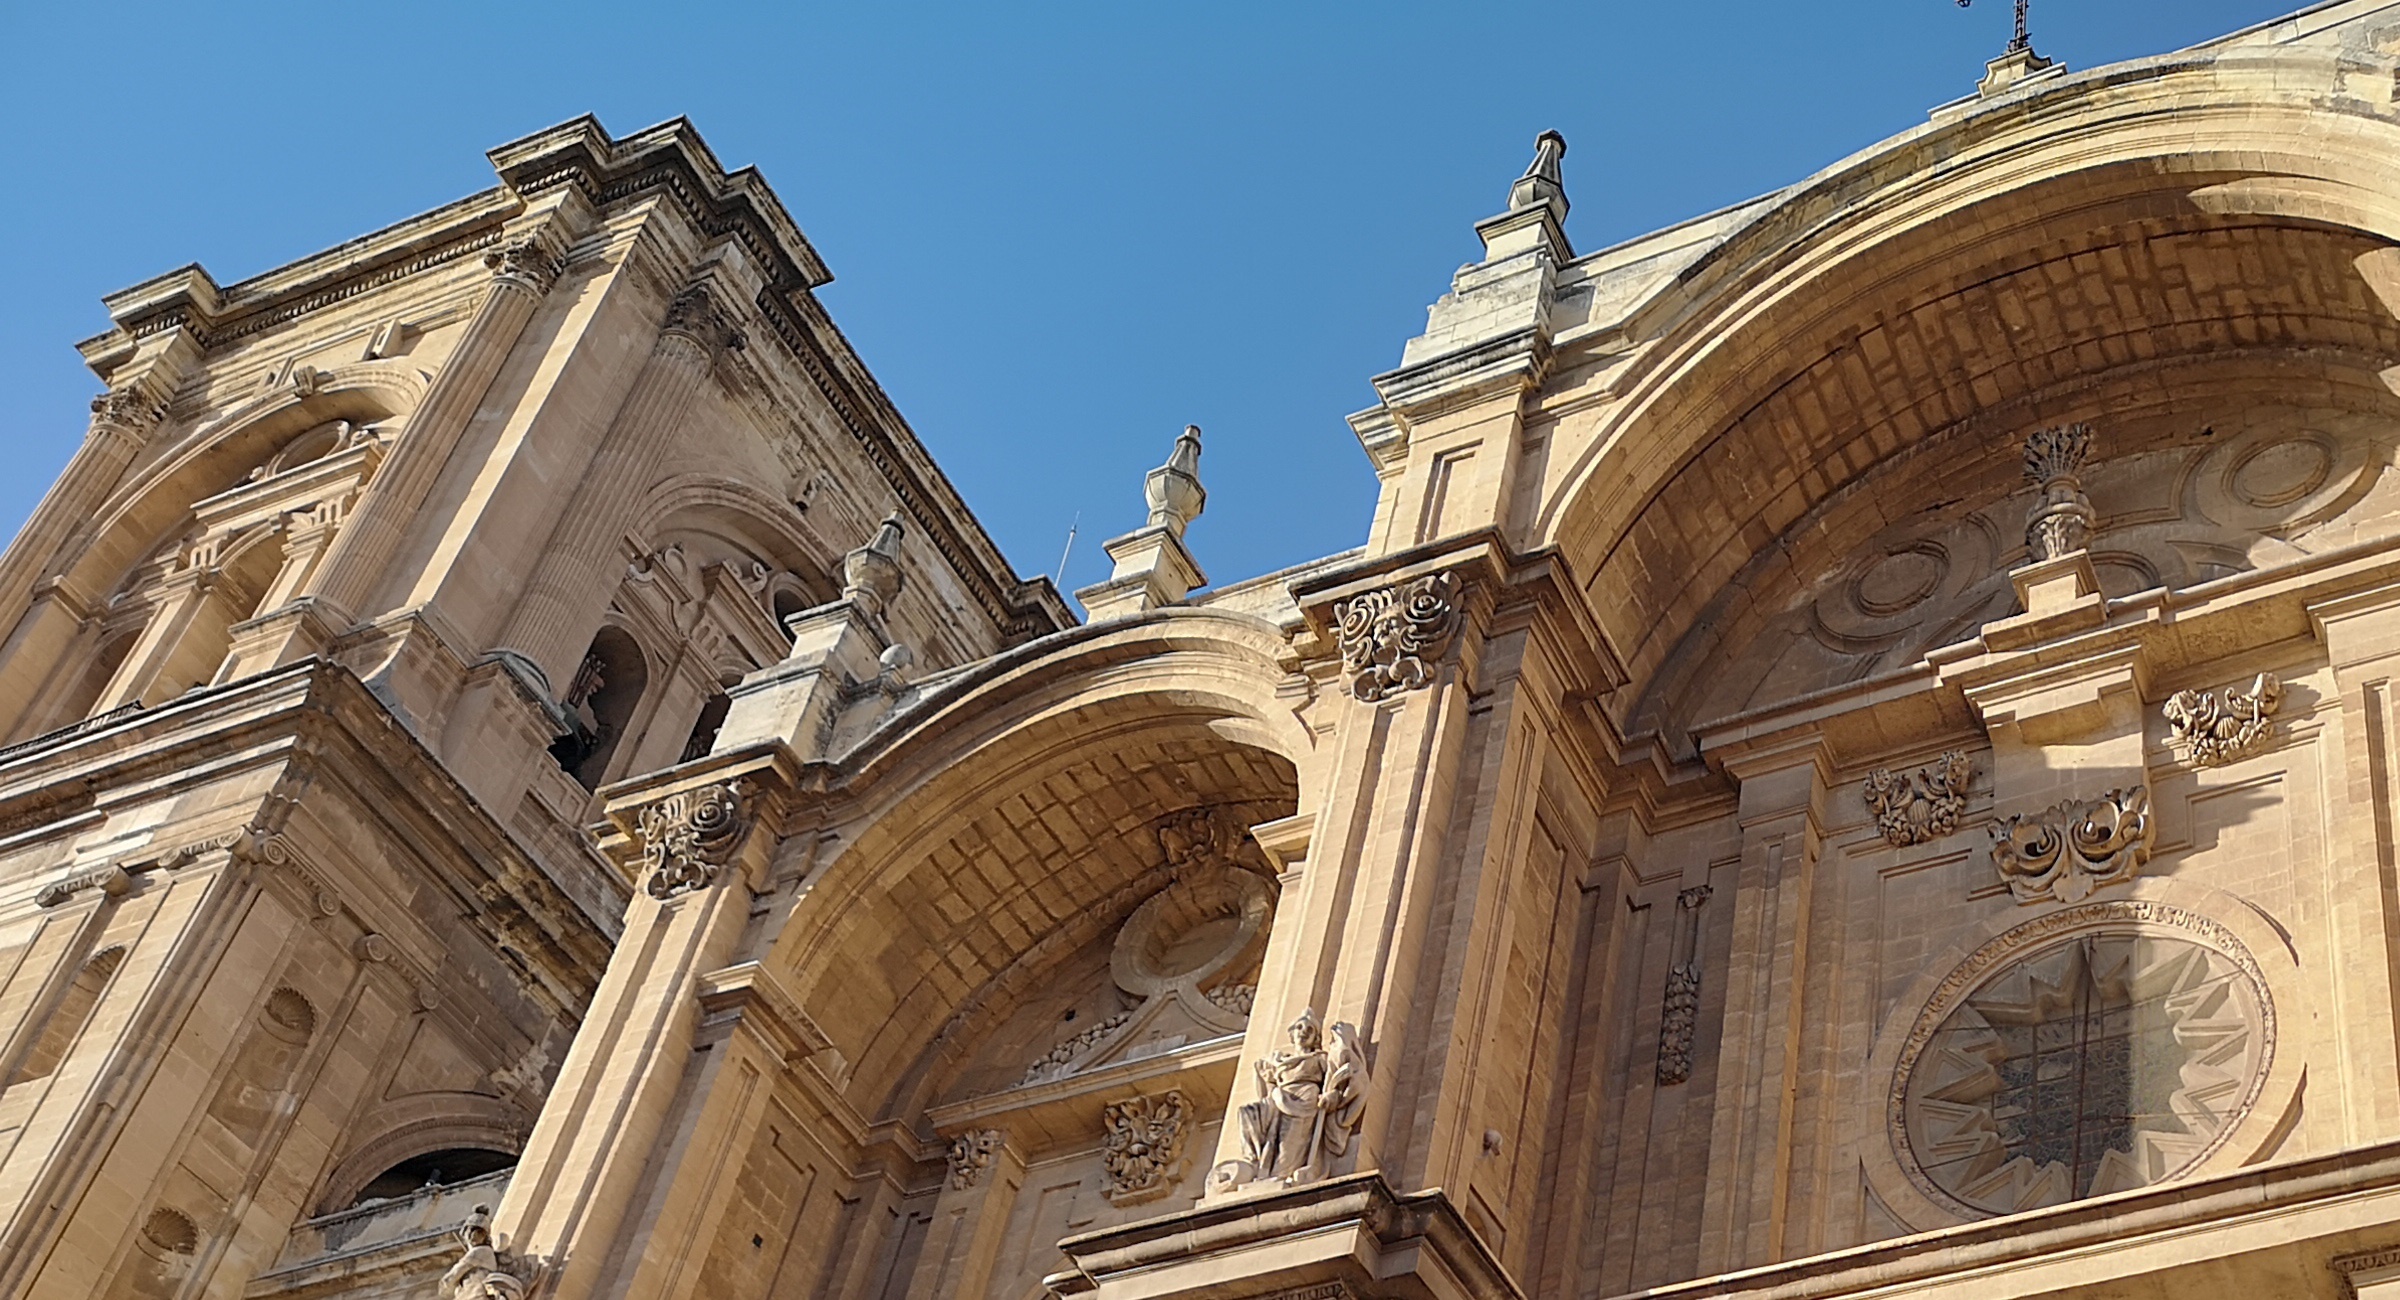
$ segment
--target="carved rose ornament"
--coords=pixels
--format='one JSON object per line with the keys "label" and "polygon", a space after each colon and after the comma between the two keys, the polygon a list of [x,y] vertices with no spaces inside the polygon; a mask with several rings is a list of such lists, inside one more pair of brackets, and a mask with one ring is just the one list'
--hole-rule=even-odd
{"label": "carved rose ornament", "polygon": [[641,810],[636,823],[647,875],[645,889],[655,899],[663,901],[682,893],[707,887],[739,846],[750,822],[745,796],[736,785],[721,784],[680,792]]}
{"label": "carved rose ornament", "polygon": [[2154,833],[2146,786],[2109,791],[2099,799],[2064,802],[2042,813],[2003,818],[1990,825],[1992,861],[2000,877],[2020,904],[2053,900],[2069,903],[2079,902],[2095,888],[2131,879],[2148,858]]}
{"label": "carved rose ornament", "polygon": [[1335,610],[1339,644],[1351,691],[1357,699],[1370,702],[1430,684],[1436,664],[1454,638],[1460,622],[1458,578],[1451,573],[1439,573],[1367,592],[1337,604]]}

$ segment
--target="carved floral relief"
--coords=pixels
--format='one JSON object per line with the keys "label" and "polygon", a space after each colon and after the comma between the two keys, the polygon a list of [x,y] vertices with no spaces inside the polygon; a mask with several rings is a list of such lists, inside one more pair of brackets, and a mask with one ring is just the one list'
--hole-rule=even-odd
{"label": "carved floral relief", "polygon": [[1965,751],[1954,750],[1943,753],[1935,765],[1905,776],[1880,768],[1870,771],[1863,782],[1863,796],[1885,840],[1895,847],[1905,847],[1952,834],[1964,809],[1973,766]]}
{"label": "carved floral relief", "polygon": [[2148,857],[2155,832],[2146,785],[2109,791],[2098,799],[2065,801],[2044,812],[2003,818],[1990,825],[1992,861],[2000,877],[2019,903],[2078,902],[2097,888],[2131,879]]}
{"label": "carved floral relief", "polygon": [[1129,1204],[1152,1200],[1171,1191],[1183,1172],[1185,1142],[1191,1114],[1191,1106],[1181,1090],[1172,1090],[1153,1096],[1138,1096],[1107,1104],[1103,1110],[1103,1161],[1106,1180],[1105,1194],[1112,1203]]}
{"label": "carved floral relief", "polygon": [[2282,685],[2274,674],[2259,674],[2246,692],[2229,687],[2217,692],[2181,690],[2168,699],[2162,709],[2169,724],[2171,744],[2187,753],[2195,766],[2218,766],[2230,762],[2257,748],[2271,733],[2271,716],[2280,704]]}
{"label": "carved floral relief", "polygon": [[1006,1136],[999,1130],[987,1128],[968,1131],[955,1137],[950,1144],[947,1155],[948,1185],[953,1190],[969,1190],[977,1186],[993,1162]]}

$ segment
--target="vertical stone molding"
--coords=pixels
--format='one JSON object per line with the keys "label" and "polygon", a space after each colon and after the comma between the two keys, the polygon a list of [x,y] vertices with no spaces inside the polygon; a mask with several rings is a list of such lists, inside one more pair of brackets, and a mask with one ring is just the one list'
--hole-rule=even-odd
{"label": "vertical stone molding", "polygon": [[551,246],[556,233],[545,227],[503,247],[486,259],[495,274],[455,349],[406,423],[406,430],[325,554],[313,584],[316,599],[331,610],[334,625],[376,612],[365,608],[411,520],[426,500],[491,385],[559,272]]}
{"label": "vertical stone molding", "polygon": [[86,438],[61,475],[37,505],[12,543],[0,557],[0,618],[12,626],[22,615],[22,608],[33,587],[77,527],[90,519],[161,420],[163,405],[136,382],[116,388],[93,398]]}
{"label": "vertical stone molding", "polygon": [[1435,666],[1453,641],[1461,621],[1462,584],[1454,574],[1442,572],[1370,591],[1337,604],[1335,612],[1339,644],[1352,695],[1370,703],[1431,684]]}
{"label": "vertical stone molding", "polygon": [[606,604],[605,575],[622,565],[615,543],[667,455],[674,430],[721,348],[741,346],[742,335],[729,322],[715,291],[705,283],[689,287],[671,303],[659,336],[571,500],[550,535],[539,564],[497,645],[531,660],[552,684],[562,682],[582,655]]}

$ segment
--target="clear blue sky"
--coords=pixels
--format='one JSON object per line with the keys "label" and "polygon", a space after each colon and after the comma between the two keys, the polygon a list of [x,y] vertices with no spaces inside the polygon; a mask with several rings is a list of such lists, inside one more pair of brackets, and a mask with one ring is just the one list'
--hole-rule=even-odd
{"label": "clear blue sky", "polygon": [[[835,273],[826,304],[1021,572],[1053,571],[1071,518],[1083,517],[1068,588],[1105,576],[1099,542],[1140,522],[1139,481],[1187,421],[1205,427],[1208,510],[1189,540],[1220,584],[1359,544],[1372,506],[1374,480],[1342,417],[1371,403],[1370,375],[1389,369],[1456,267],[1479,253],[1471,223],[1497,210],[1542,128],[1566,133],[1571,238],[1586,251],[1773,189],[1919,121],[1930,106],[1965,94],[2008,37],[2008,1],[1587,3],[831,4],[57,4],[0,0],[0,111],[18,126],[0,217],[0,532],[12,532],[80,439],[95,382],[70,345],[107,327],[99,296],[194,260],[226,284],[493,184],[484,149],[586,111],[617,133],[689,115],[727,166],[759,165]],[[2280,15],[2279,0],[2036,0],[2036,48],[2077,68],[2168,50]]]}

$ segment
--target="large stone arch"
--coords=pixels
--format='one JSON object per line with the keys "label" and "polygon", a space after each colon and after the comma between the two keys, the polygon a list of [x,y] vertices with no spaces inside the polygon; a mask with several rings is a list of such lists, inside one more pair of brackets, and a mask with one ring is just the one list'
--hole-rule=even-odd
{"label": "large stone arch", "polygon": [[1310,736],[1276,693],[1278,635],[1258,619],[1189,609],[1156,612],[1139,622],[1073,630],[985,663],[867,741],[852,779],[864,803],[779,941],[775,962],[790,974],[795,996],[826,1024],[873,1027],[839,1047],[851,1063],[849,1098],[869,1119],[913,1120],[940,1091],[977,1040],[1053,963],[1105,933],[1167,880],[1153,826],[1169,815],[1207,806],[1246,826],[1303,810]]}
{"label": "large stone arch", "polygon": [[[2379,373],[2400,359],[2400,328],[2385,300],[2400,222],[2400,129],[2345,106],[2338,89],[2359,71],[2317,51],[2285,51],[2145,61],[2048,83],[2003,105],[1937,121],[1793,188],[1635,312],[1632,334],[1656,339],[1608,381],[1621,400],[1556,416],[1550,434],[1569,461],[1550,474],[1535,531],[1562,549],[1636,684],[1611,705],[1630,730],[1700,721],[1664,718],[1651,686],[1661,673],[1689,672],[1695,632],[1724,639],[1716,624],[1771,617],[1765,587],[1827,581],[1839,558],[1809,568],[1796,554],[1865,540],[1927,502],[2006,496],[2017,440],[2036,426],[2085,419],[2101,428],[2110,456],[2157,448],[2175,426],[2207,427],[2209,394],[2268,373],[2320,404],[2378,419],[2400,416]],[[1891,462],[1938,448],[1951,458],[1940,494],[1921,498],[1861,486]]]}

